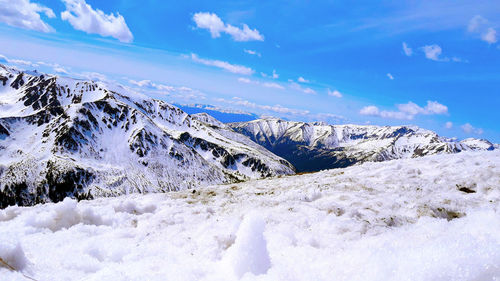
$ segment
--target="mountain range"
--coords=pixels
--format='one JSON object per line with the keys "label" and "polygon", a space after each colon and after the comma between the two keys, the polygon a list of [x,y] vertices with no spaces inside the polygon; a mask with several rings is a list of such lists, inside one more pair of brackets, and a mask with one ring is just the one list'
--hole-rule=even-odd
{"label": "mountain range", "polygon": [[0,208],[15,204],[24,205],[61,200],[67,196],[84,199],[100,196],[112,196],[136,192],[160,192],[199,187],[203,185],[238,182],[243,180],[295,173],[291,164],[206,114],[189,115],[178,108],[159,100],[155,100],[120,86],[29,72],[23,72],[0,65]]}
{"label": "mountain range", "polygon": [[435,132],[414,126],[377,126],[355,125],[331,125],[320,122],[311,123],[290,121],[272,118],[243,122],[232,123],[228,124],[234,130],[247,136],[277,155],[282,157],[294,165],[298,172],[311,172],[326,169],[341,168],[368,161],[384,161],[405,158],[412,158],[443,153],[457,153],[462,151],[489,150],[499,149],[498,145],[482,139],[467,139],[460,141],[438,136]]}

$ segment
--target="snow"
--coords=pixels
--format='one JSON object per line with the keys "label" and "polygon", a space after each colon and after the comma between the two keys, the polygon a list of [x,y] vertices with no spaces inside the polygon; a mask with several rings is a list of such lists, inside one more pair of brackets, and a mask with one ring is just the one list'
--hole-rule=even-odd
{"label": "snow", "polygon": [[246,216],[241,224],[237,233],[235,242],[228,250],[222,262],[228,264],[229,268],[233,269],[234,276],[240,278],[247,273],[255,275],[265,274],[267,272],[271,265],[269,254],[267,248],[267,244],[263,234],[265,227],[265,221],[257,213],[253,213]]}
{"label": "snow", "polygon": [[0,266],[1,280],[27,280],[22,274],[40,280],[500,280],[500,151],[440,155],[366,164],[343,169],[337,169],[302,175],[290,176],[160,194],[137,194],[77,202],[71,199],[55,204],[37,205],[33,207],[10,207],[0,211],[0,257],[17,271]]}

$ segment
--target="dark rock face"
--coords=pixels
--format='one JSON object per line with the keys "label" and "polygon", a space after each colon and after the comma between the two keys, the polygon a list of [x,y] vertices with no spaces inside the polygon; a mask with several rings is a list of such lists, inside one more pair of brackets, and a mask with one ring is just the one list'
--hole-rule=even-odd
{"label": "dark rock face", "polygon": [[[233,169],[237,169],[235,165],[238,160],[243,159],[242,164],[247,167],[251,168],[252,171],[260,173],[262,177],[267,177],[272,175],[270,167],[265,164],[261,160],[242,153],[234,155],[230,154],[227,150],[222,147],[215,144],[207,141],[203,139],[191,136],[189,133],[185,132],[180,136],[179,140],[185,144],[193,149],[199,148],[203,151],[210,152],[212,156],[220,162],[225,168],[235,170]],[[285,165],[290,164],[285,161],[280,162]]]}
{"label": "dark rock face", "polygon": [[57,202],[61,201],[66,197],[71,197],[80,200],[84,200],[93,199],[92,194],[84,189],[92,182],[94,177],[91,172],[78,168],[74,170],[61,173],[52,167],[50,161],[47,167],[48,171],[42,183],[35,188],[28,188],[29,181],[23,181],[6,185],[0,193],[0,209],[13,205],[26,206],[30,206],[34,204],[50,202]]}

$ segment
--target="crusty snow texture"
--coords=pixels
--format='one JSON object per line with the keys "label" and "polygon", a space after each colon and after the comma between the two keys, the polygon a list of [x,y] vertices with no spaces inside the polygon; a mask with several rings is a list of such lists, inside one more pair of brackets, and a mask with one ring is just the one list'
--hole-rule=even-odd
{"label": "crusty snow texture", "polygon": [[1,280],[26,280],[22,274],[41,280],[498,280],[500,276],[500,151],[441,155],[377,163],[367,163],[359,166],[316,173],[208,187],[196,191],[188,190],[164,194],[133,195],[77,202],[67,198],[63,202],[23,208],[11,207],[0,211],[0,257],[16,268],[16,272],[0,266]]}

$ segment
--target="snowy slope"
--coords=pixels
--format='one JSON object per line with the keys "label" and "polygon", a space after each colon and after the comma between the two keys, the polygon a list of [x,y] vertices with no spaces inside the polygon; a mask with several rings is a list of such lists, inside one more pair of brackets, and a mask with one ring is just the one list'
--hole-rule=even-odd
{"label": "snowy slope", "polygon": [[372,161],[383,161],[404,158],[411,158],[443,153],[454,153],[472,150],[494,150],[496,146],[486,140],[468,139],[461,142],[441,137],[434,132],[413,126],[391,126],[330,125],[320,122],[310,123],[287,121],[271,118],[229,124],[234,130],[248,136],[274,153],[288,160],[296,167],[298,172],[307,171],[315,171],[332,168],[345,167],[361,162]]}
{"label": "snowy slope", "polygon": [[154,100],[116,85],[78,80],[62,77],[23,73],[0,65],[0,208],[17,203],[23,205],[50,201],[57,202],[68,196],[79,198],[92,198],[98,196],[111,196],[136,192],[140,193],[176,190],[210,184],[227,183],[256,178],[293,173],[293,168],[289,163],[207,115],[202,114],[190,116],[181,110],[162,101]]}
{"label": "snowy slope", "polygon": [[16,269],[16,272],[0,266],[0,276],[6,280],[25,280],[21,273],[39,280],[316,280],[497,280],[500,276],[500,151],[488,151],[438,155],[426,157],[365,164],[311,174],[283,177],[162,194],[134,195],[77,202],[69,199],[57,204],[45,204],[27,208],[11,207],[0,211],[0,257]]}

